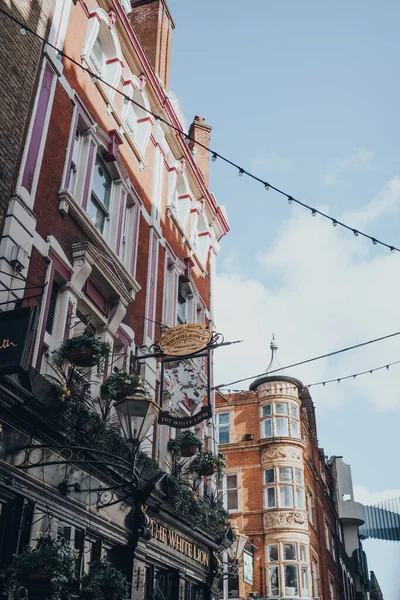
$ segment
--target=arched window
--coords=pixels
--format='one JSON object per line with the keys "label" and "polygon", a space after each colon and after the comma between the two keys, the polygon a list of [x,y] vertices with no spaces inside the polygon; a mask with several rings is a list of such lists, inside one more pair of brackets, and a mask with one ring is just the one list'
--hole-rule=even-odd
{"label": "arched window", "polygon": [[[82,52],[82,59],[89,69],[114,87],[118,84],[123,66],[121,49],[117,35],[114,28],[110,27],[110,17],[104,10],[99,9],[91,13],[90,12],[87,29],[84,48]],[[105,86],[108,96],[113,97],[113,91],[110,87]]]}

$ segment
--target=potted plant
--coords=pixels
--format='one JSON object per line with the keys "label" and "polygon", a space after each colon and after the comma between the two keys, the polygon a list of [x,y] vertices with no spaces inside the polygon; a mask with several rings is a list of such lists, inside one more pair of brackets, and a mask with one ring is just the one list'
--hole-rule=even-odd
{"label": "potted plant", "polygon": [[173,452],[177,456],[187,457],[191,457],[196,454],[197,450],[201,450],[202,446],[201,440],[196,437],[194,433],[189,430],[185,430],[176,436],[175,439],[171,439],[168,443],[169,450]]}
{"label": "potted plant", "polygon": [[45,589],[50,593],[53,600],[59,600],[62,589],[71,585],[75,579],[75,554],[71,548],[55,540],[50,536],[47,535],[38,540],[36,548],[27,547],[20,554],[16,554],[10,567],[7,579],[7,591],[14,593],[19,586],[23,585],[28,588],[40,588]]}
{"label": "potted plant", "polygon": [[142,383],[139,376],[130,374],[125,372],[115,372],[109,376],[105,382],[102,385],[100,389],[100,393],[103,398],[111,398],[117,400],[124,398],[133,394],[135,389]]}
{"label": "potted plant", "polygon": [[218,477],[222,477],[226,464],[224,455],[220,453],[216,454],[210,451],[204,451],[206,452],[201,452],[192,460],[191,466],[192,470],[196,472],[202,476],[209,476],[217,473]]}
{"label": "potted plant", "polygon": [[53,352],[54,359],[57,364],[61,364],[67,361],[79,367],[88,367],[99,366],[101,361],[107,357],[110,351],[110,345],[102,341],[96,337],[86,328],[84,333],[79,336],[66,339],[57,350]]}
{"label": "potted plant", "polygon": [[104,560],[99,560],[90,565],[89,573],[84,576],[81,581],[81,589],[79,598],[82,600],[128,600],[128,586],[126,576],[110,563]]}

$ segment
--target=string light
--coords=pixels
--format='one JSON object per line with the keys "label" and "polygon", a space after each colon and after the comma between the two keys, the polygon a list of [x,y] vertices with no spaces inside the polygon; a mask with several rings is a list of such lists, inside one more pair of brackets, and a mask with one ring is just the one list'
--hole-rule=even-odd
{"label": "string light", "polygon": [[61,60],[63,55],[62,51],[58,50],[56,54],[56,58],[57,60]]}
{"label": "string light", "polygon": [[123,101],[125,105],[129,104],[130,100],[131,99],[127,96],[125,96]]}
{"label": "string light", "polygon": [[317,213],[315,209],[312,209],[311,215],[314,217],[315,217]]}
{"label": "string light", "polygon": [[217,159],[217,155],[218,154],[214,153],[212,155],[212,160],[214,163]]}
{"label": "string light", "polygon": [[[311,387],[321,386],[325,387],[327,384],[336,383],[338,384],[346,380],[351,379],[355,379],[358,377],[368,374],[372,374],[377,371],[385,369],[389,370],[390,366],[396,365],[400,364],[400,360],[368,370],[349,375],[342,377],[308,384],[304,387],[312,388]],[[227,389],[223,393],[243,393],[243,390]],[[292,387],[286,387],[285,390],[279,390],[282,391],[296,390],[299,388],[296,386]]]}
{"label": "string light", "polygon": [[270,187],[268,183],[266,183],[264,187],[266,191],[270,190]]}
{"label": "string light", "polygon": [[[284,191],[250,172],[246,171],[234,162],[211,149],[207,146],[196,140],[192,140],[178,127],[163,118],[159,118],[164,124],[184,137],[185,142],[188,144],[192,142],[210,153],[212,157],[217,156],[223,161],[235,168],[239,169],[239,177],[245,174],[252,179],[273,190],[279,194],[287,198],[290,205],[293,202],[312,212],[312,207],[288,194]],[[331,221],[334,227],[339,226],[352,232],[358,231],[359,235],[372,241],[374,245],[378,244],[393,251],[400,252],[400,248],[390,245],[344,223],[319,210],[317,210],[319,215]],[[11,15],[4,9],[0,7],[0,13],[15,23],[20,27],[20,34],[24,35],[28,32],[50,47],[57,51],[55,46],[36,32],[30,29],[23,23]],[[100,81],[116,93],[124,96],[123,92],[100,77],[94,76],[93,80]],[[71,57],[63,53],[63,57],[78,67],[90,74],[89,69]],[[132,103],[154,118],[155,116],[152,111],[134,100],[130,99]]]}
{"label": "string light", "polygon": [[356,230],[353,230],[354,235],[357,237],[359,234],[360,233]]}
{"label": "string light", "polygon": [[96,74],[92,73],[91,76],[92,81],[95,83],[99,80],[98,76]]}
{"label": "string light", "polygon": [[293,363],[273,370],[268,372],[268,374],[265,372],[259,373],[255,375],[230,382],[227,384],[222,384],[215,386],[212,389],[226,388],[236,384],[251,380],[255,380],[259,378],[271,375],[287,369],[299,366],[334,356],[356,349],[376,343],[380,341],[386,340],[400,335],[400,331],[393,333],[360,343],[344,348],[324,354],[316,356],[312,358]]}

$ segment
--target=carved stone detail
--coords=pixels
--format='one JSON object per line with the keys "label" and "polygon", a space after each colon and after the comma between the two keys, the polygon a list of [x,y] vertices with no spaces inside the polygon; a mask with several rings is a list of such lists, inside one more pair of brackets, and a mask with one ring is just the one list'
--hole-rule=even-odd
{"label": "carved stone detail", "polygon": [[302,459],[302,449],[285,446],[274,446],[266,448],[262,451],[262,456],[261,458],[262,462],[269,460],[277,459],[300,460]]}
{"label": "carved stone detail", "polygon": [[264,530],[267,530],[269,528],[280,528],[289,526],[291,527],[305,529],[307,528],[307,519],[306,514],[298,511],[285,511],[281,512],[276,512],[265,514],[263,518],[264,522]]}

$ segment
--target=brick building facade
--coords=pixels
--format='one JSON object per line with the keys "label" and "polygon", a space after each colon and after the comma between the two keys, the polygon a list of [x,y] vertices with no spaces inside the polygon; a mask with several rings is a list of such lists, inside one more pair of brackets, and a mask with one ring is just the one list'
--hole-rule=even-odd
{"label": "brick building facade", "polygon": [[353,501],[350,468],[334,456],[329,462],[318,444],[315,411],[309,391],[299,380],[285,375],[268,375],[268,371],[279,367],[274,363],[277,346],[272,342],[272,359],[265,375],[252,383],[248,392],[217,393],[217,435],[220,451],[227,456],[227,471],[220,488],[226,507],[242,532],[248,536],[248,542],[244,565],[240,567],[238,578],[228,581],[220,592],[226,598],[255,596],[273,598],[301,597],[328,600],[354,600],[368,597],[368,572],[358,533],[358,525],[363,524],[363,507]]}
{"label": "brick building facade", "polygon": [[[193,139],[209,144],[211,127],[198,115],[188,128],[178,101],[168,87],[173,20],[165,0],[46,0],[39,11],[37,2],[15,2],[8,12],[17,22],[2,15],[1,44],[9,60],[2,61],[4,107],[16,117],[12,136],[4,118],[0,127],[4,191],[4,215],[0,248],[0,311],[13,316],[22,306],[36,309],[31,350],[22,374],[0,376],[0,437],[0,514],[7,526],[0,529],[0,567],[7,565],[14,554],[49,529],[57,537],[66,531],[78,557],[80,575],[88,572],[91,558],[101,556],[109,558],[127,575],[133,598],[177,598],[208,600],[213,597],[214,555],[221,545],[221,533],[178,511],[165,477],[163,487],[139,477],[140,497],[127,494],[121,504],[105,509],[79,491],[84,486],[68,482],[70,476],[113,487],[110,472],[90,471],[90,465],[66,476],[65,468],[57,468],[55,450],[49,450],[54,463],[42,470],[17,470],[15,456],[32,441],[44,444],[77,444],[78,430],[55,409],[48,381],[55,374],[52,353],[66,340],[89,331],[112,349],[103,373],[84,374],[91,399],[97,399],[101,385],[114,370],[139,372],[153,401],[159,402],[160,364],[155,356],[141,361],[142,356],[152,354],[163,328],[193,322],[214,331],[214,274],[220,239],[229,231],[226,215],[208,189],[208,152],[194,149],[175,128],[188,132]],[[176,430],[154,423],[142,445],[144,472],[168,470],[172,457],[166,446]],[[198,397],[172,389],[172,374],[167,372],[161,409],[170,410],[173,397],[175,414],[183,418],[192,414],[199,403]],[[150,540],[135,536],[136,515],[151,519]],[[206,446],[211,438],[211,422],[201,422],[195,433]],[[98,444],[88,431],[79,444]],[[195,364],[199,381],[205,382],[207,371]],[[33,35],[33,31],[49,40],[53,48]],[[145,455],[159,462],[149,468]],[[4,585],[2,568],[0,595]]]}

